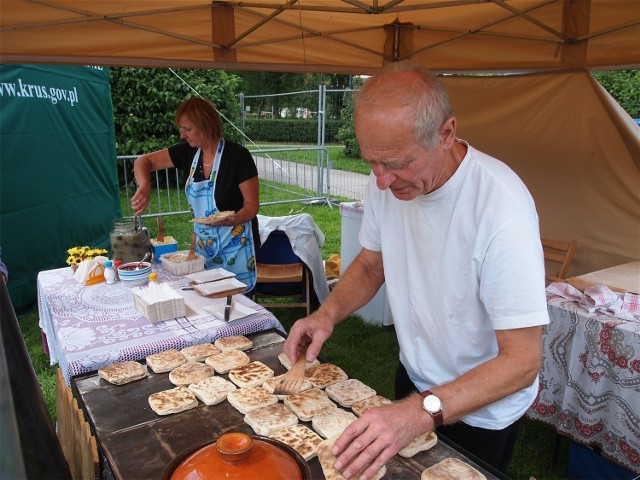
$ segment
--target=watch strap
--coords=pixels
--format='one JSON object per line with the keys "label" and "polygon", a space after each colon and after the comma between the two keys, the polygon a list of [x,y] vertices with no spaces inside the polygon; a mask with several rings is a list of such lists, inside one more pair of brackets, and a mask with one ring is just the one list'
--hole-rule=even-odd
{"label": "watch strap", "polygon": [[[426,412],[432,417],[434,425],[434,430],[443,424],[443,418],[442,409],[435,412],[430,412],[425,409]],[[429,390],[425,390],[425,391],[420,393],[422,399],[430,395],[438,397]]]}

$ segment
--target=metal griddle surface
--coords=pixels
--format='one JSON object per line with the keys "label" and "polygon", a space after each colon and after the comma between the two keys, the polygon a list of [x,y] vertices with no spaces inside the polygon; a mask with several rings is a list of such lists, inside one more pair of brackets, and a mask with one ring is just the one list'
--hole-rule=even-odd
{"label": "metal griddle surface", "polygon": [[[226,401],[214,406],[207,406],[201,403],[196,408],[172,415],[159,416],[149,407],[148,398],[150,394],[175,387],[168,379],[168,373],[156,374],[150,370],[147,378],[119,386],[113,385],[98,377],[97,372],[72,378],[72,388],[88,418],[101,450],[115,478],[124,480],[160,478],[171,460],[187,449],[229,431],[240,431],[253,434],[253,429],[243,422],[243,415]],[[435,447],[408,459],[396,455],[387,465],[386,479],[418,479],[424,469],[448,457],[453,457],[469,463],[491,479],[499,478],[442,441],[438,441]],[[246,352],[252,361],[259,360],[274,370],[276,376],[286,372],[276,356],[282,352],[284,337],[275,329],[247,336],[254,342],[254,347]],[[309,461],[313,479],[325,479],[318,458]],[[312,422],[302,422],[310,428]]]}

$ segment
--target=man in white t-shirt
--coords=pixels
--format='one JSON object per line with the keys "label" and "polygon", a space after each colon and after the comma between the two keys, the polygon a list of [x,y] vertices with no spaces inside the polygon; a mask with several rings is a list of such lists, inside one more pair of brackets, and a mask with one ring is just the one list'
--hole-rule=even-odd
{"label": "man in white t-shirt", "polygon": [[433,429],[496,468],[506,471],[515,441],[518,422],[536,397],[540,364],[542,326],[549,322],[545,296],[544,263],[535,204],[523,183],[509,167],[456,138],[456,121],[443,84],[425,69],[405,62],[390,65],[366,81],[356,100],[355,130],[364,160],[372,167],[359,239],[363,248],[320,309],[295,323],[285,344],[285,351],[293,361],[306,349],[307,360],[314,360],[336,324],[369,301],[385,281],[400,348],[400,360],[396,377],[396,403],[369,411],[350,425],[335,443],[336,466],[347,479],[365,468],[363,478],[368,478],[417,435]]}

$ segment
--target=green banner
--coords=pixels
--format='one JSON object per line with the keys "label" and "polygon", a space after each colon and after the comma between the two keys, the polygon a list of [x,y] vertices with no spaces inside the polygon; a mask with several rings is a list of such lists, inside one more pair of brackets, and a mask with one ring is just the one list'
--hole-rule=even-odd
{"label": "green banner", "polygon": [[117,174],[114,124],[108,70],[102,67],[51,66],[39,65],[0,65],[0,242],[2,258],[9,270],[8,289],[15,309],[20,310],[35,303],[37,275],[39,271],[65,266],[67,248],[84,245],[108,248],[112,220],[120,215]]}

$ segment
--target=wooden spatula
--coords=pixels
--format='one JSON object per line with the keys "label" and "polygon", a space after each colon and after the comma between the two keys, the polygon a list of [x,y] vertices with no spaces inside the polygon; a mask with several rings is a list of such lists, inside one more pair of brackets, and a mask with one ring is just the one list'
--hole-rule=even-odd
{"label": "wooden spatula", "polygon": [[196,244],[196,233],[192,231],[190,250],[187,257],[187,261],[195,260],[196,256],[195,252]]}
{"label": "wooden spatula", "polygon": [[284,374],[275,386],[274,391],[274,395],[290,395],[298,393],[302,387],[305,379],[306,355],[306,351],[299,356],[299,357],[295,363],[288,372]]}
{"label": "wooden spatula", "polygon": [[157,235],[157,242],[160,243],[164,242],[164,232],[163,217],[158,215],[157,220],[157,224],[158,228]]}

